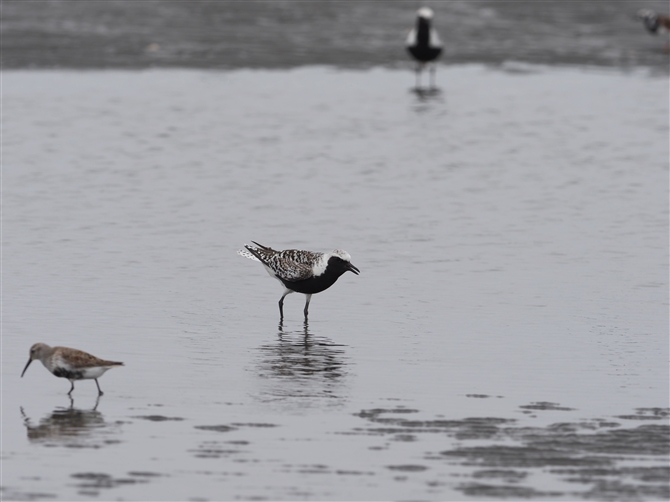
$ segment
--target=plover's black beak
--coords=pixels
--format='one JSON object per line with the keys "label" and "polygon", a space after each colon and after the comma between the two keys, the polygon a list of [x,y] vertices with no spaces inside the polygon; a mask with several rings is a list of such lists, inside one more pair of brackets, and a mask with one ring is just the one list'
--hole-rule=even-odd
{"label": "plover's black beak", "polygon": [[359,269],[352,264],[350,263],[347,264],[347,269],[357,275],[359,275],[360,271]]}
{"label": "plover's black beak", "polygon": [[23,377],[26,371],[33,360],[34,359],[30,358],[25,367],[21,375],[21,377]]}

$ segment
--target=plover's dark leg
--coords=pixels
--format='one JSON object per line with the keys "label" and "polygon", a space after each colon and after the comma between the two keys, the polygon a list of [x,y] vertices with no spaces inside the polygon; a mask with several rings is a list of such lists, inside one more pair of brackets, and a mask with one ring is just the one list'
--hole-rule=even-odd
{"label": "plover's dark leg", "polygon": [[278,305],[279,303],[280,316],[280,320],[283,319],[283,308],[284,298],[290,293],[286,292],[280,299]]}
{"label": "plover's dark leg", "polygon": [[306,302],[304,310],[304,315],[306,320],[308,316],[308,310],[311,297],[313,295],[309,294],[307,295],[306,296]]}
{"label": "plover's dark leg", "polygon": [[429,71],[430,71],[430,85],[432,90],[436,89],[435,83],[436,67],[435,63],[431,63]]}
{"label": "plover's dark leg", "polygon": [[418,90],[420,89],[420,85],[421,75],[422,66],[420,62],[417,62],[416,71],[416,89]]}
{"label": "plover's dark leg", "polygon": [[71,394],[74,389],[74,381],[72,380],[70,380],[71,384],[71,388],[69,392],[68,391],[68,395],[72,395]]}
{"label": "plover's dark leg", "polygon": [[94,379],[99,392],[99,396],[104,394],[101,390],[98,382],[97,379]]}

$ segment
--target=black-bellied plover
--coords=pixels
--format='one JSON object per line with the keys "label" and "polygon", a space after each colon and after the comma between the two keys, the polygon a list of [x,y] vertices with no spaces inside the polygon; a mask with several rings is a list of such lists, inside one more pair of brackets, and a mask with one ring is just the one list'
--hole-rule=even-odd
{"label": "black-bellied plover", "polygon": [[430,25],[434,15],[433,10],[427,7],[422,7],[417,12],[417,18],[416,25],[410,32],[406,41],[406,47],[411,56],[417,61],[416,76],[416,87],[420,90],[421,74],[425,66],[429,65],[431,88],[435,89],[435,65],[434,61],[439,57],[442,51],[442,44],[436,30]]}
{"label": "black-bellied plover", "polygon": [[104,360],[82,351],[65,347],[51,347],[43,343],[36,343],[30,349],[29,360],[22,373],[22,378],[33,360],[40,360],[47,369],[56,377],[67,378],[71,383],[71,388],[68,395],[74,390],[74,381],[85,379],[94,379],[100,395],[103,395],[97,380],[108,370],[114,367],[124,365],[124,363]]}
{"label": "black-bellied plover", "polygon": [[307,295],[304,310],[305,319],[307,319],[310,300],[312,295],[324,291],[335,283],[340,276],[349,270],[357,275],[361,272],[352,264],[350,255],[346,251],[337,250],[327,253],[323,253],[292,249],[277,251],[252,241],[254,245],[245,245],[237,254],[262,263],[270,276],[280,281],[286,290],[279,301],[280,318],[283,319],[283,303],[286,296],[291,293],[298,292]]}

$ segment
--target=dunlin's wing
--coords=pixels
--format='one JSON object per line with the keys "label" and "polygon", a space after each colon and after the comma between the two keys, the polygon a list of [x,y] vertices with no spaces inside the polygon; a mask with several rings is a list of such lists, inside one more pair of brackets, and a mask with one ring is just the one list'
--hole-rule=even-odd
{"label": "dunlin's wing", "polygon": [[125,364],[121,362],[103,360],[81,350],[63,347],[57,347],[56,349],[55,356],[60,363],[73,369],[79,369],[95,367],[118,366]]}

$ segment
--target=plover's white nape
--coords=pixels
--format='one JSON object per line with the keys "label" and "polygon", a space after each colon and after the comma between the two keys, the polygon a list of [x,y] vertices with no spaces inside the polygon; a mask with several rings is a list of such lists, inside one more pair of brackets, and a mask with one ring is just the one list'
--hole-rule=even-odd
{"label": "plover's white nape", "polygon": [[286,290],[279,301],[280,319],[283,319],[283,308],[284,298],[295,291],[306,295],[306,301],[304,309],[304,315],[307,320],[310,299],[312,295],[325,290],[334,284],[341,275],[348,271],[352,272],[357,275],[361,272],[352,264],[350,255],[344,250],[335,250],[329,253],[323,253],[300,250],[289,250],[277,251],[252,241],[254,245],[246,245],[237,254],[262,263],[270,276],[280,281]]}
{"label": "plover's white nape", "polygon": [[421,88],[421,74],[425,65],[429,64],[430,80],[431,89],[435,89],[435,61],[440,55],[442,51],[442,44],[436,30],[430,25],[434,15],[433,10],[427,7],[422,7],[417,12],[416,26],[410,32],[406,41],[406,47],[411,56],[417,61],[416,76],[416,86],[417,90]]}
{"label": "plover's white nape", "polygon": [[30,349],[29,359],[21,375],[22,378],[33,360],[40,360],[47,369],[56,377],[67,378],[72,385],[68,395],[74,390],[74,381],[85,379],[94,379],[100,396],[103,394],[97,380],[108,370],[114,367],[124,365],[124,363],[104,360],[82,351],[65,347],[52,347],[43,343],[36,343]]}

